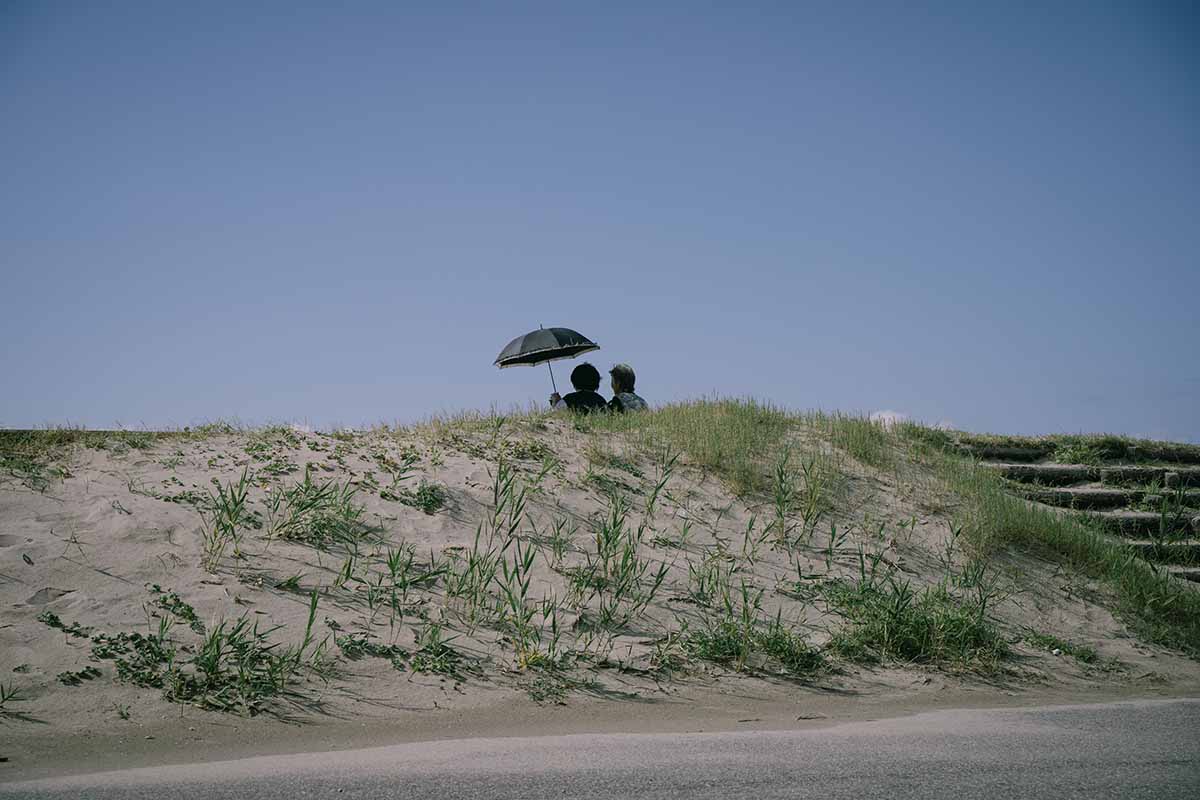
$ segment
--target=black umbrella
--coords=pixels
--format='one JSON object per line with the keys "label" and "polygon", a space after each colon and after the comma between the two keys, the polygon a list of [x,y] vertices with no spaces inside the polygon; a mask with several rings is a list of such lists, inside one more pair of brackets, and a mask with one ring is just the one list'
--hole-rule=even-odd
{"label": "black umbrella", "polygon": [[573,358],[584,353],[599,349],[598,345],[573,329],[558,327],[539,329],[515,338],[504,348],[494,362],[499,368],[518,366],[533,366],[546,363],[550,372],[555,393],[557,389],[552,370],[549,366],[550,361]]}

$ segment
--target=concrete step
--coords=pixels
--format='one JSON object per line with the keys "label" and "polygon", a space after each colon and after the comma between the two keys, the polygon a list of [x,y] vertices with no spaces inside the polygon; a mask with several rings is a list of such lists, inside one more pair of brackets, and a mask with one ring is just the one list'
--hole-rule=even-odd
{"label": "concrete step", "polygon": [[[1081,511],[1080,515],[1087,519],[1099,522],[1105,529],[1126,537],[1141,537],[1158,535],[1164,523],[1160,514],[1150,512],[1128,511]],[[1200,516],[1193,520],[1189,516],[1169,515],[1165,523],[1167,535],[1186,536],[1193,533],[1193,526],[1200,521]]]}
{"label": "concrete step", "polygon": [[[996,444],[966,441],[957,445],[958,450],[984,460],[1025,463],[1033,462],[1052,457],[1060,445],[1054,442],[1039,442]],[[1136,463],[1148,461],[1161,462],[1167,464],[1200,466],[1200,445],[1162,443],[1130,444],[1119,456],[1113,457],[1113,461]]]}
{"label": "concrete step", "polygon": [[1180,566],[1167,566],[1166,571],[1174,576],[1184,580],[1196,583],[1200,583],[1200,567]]}
{"label": "concrete step", "polygon": [[[1026,498],[1044,504],[1066,508],[1083,509],[1114,509],[1138,503],[1148,498],[1156,509],[1165,497],[1170,502],[1176,502],[1177,496],[1173,490],[1165,490],[1152,493],[1142,490],[1102,487],[1032,487],[1021,492]],[[1190,513],[1200,513],[1200,490],[1184,490],[1184,505],[1194,510]]]}
{"label": "concrete step", "polygon": [[1099,480],[1103,483],[1109,485],[1158,483],[1162,487],[1173,488],[1178,486],[1189,487],[1200,487],[1200,469],[1189,467],[1174,467],[1170,468],[1129,465],[1125,466],[1108,466],[1099,468]]}
{"label": "concrete step", "polygon": [[1135,539],[1122,542],[1128,547],[1138,553],[1138,555],[1146,560],[1161,564],[1193,566],[1200,567],[1200,540],[1191,539],[1166,543],[1159,542],[1147,539]]}
{"label": "concrete step", "polygon": [[1015,481],[1046,486],[1068,486],[1074,484],[1098,481],[1113,487],[1129,484],[1157,484],[1164,487],[1182,486],[1187,487],[1200,487],[1200,469],[1189,467],[1170,468],[1139,466],[1109,466],[1103,467],[1084,465],[1003,463],[984,463],[984,467],[997,472],[1004,477]]}
{"label": "concrete step", "polygon": [[982,466],[998,473],[1005,478],[1019,482],[1049,486],[1062,486],[1099,480],[1100,468],[1081,465],[998,463],[989,463]]}
{"label": "concrete step", "polygon": [[1049,488],[1037,487],[1024,490],[1023,494],[1026,498],[1043,504],[1066,508],[1083,509],[1111,509],[1123,507],[1140,501],[1145,493],[1133,490],[1112,488],[1091,488],[1087,487],[1073,488]]}
{"label": "concrete step", "polygon": [[1129,446],[1126,453],[1128,459],[1132,461],[1143,460],[1151,460],[1184,465],[1200,465],[1200,446],[1183,444],[1159,443],[1148,443]]}
{"label": "concrete step", "polygon": [[1007,446],[979,444],[962,444],[959,449],[963,452],[979,459],[988,461],[1015,462],[1025,463],[1038,461],[1052,455],[1054,448],[1050,445]]}

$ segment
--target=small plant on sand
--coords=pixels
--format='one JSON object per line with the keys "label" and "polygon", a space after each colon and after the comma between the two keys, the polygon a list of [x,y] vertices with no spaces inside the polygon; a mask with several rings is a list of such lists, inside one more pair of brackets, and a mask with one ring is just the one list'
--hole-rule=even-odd
{"label": "small plant on sand", "polygon": [[427,514],[433,514],[445,506],[448,499],[448,495],[444,487],[438,484],[421,480],[416,490],[402,490],[397,497],[402,503],[419,509]]}
{"label": "small plant on sand", "polygon": [[732,559],[719,553],[713,553],[697,564],[688,561],[688,598],[697,605],[704,607],[711,606],[729,595],[732,579],[736,566]]}
{"label": "small plant on sand", "polygon": [[355,571],[358,564],[358,558],[355,552],[350,552],[344,560],[331,585],[334,589],[341,589],[349,582],[356,577]]}
{"label": "small plant on sand", "polygon": [[304,573],[296,573],[275,583],[275,588],[280,590],[295,593],[302,592],[300,582],[304,578]]}
{"label": "small plant on sand", "polygon": [[537,550],[531,545],[522,546],[521,540],[516,540],[512,549],[513,553],[512,559],[502,558],[500,562],[501,573],[495,579],[500,591],[500,620],[507,628],[513,640],[516,651],[517,668],[524,669],[538,652],[539,628],[533,623],[538,609],[528,600],[532,572]]}
{"label": "small plant on sand", "polygon": [[500,595],[498,606],[499,625],[511,642],[514,650],[514,665],[518,670],[535,669],[551,670],[558,669],[565,654],[560,648],[563,632],[559,617],[560,603],[556,597],[550,595],[539,602],[533,601],[529,595],[531,578],[537,552],[533,544],[524,545],[518,540],[513,544],[511,561],[505,557],[501,562],[501,574],[495,579]]}
{"label": "small plant on sand", "polygon": [[654,569],[650,560],[641,556],[641,545],[645,530],[645,525],[634,528],[628,524],[629,506],[619,496],[609,496],[609,514],[597,523],[594,541],[594,550],[585,554],[585,564],[569,571],[570,586],[569,603],[582,610],[593,598],[598,602],[594,619],[585,611],[584,618],[605,630],[615,630],[624,627],[643,614],[662,586],[669,571],[669,565],[662,563]]}
{"label": "small plant on sand", "polygon": [[[0,447],[0,474],[15,481],[33,491],[44,492],[49,488],[52,472],[48,454],[34,450],[28,451],[15,446],[11,449]],[[8,440],[0,438],[0,444],[7,443]]]}
{"label": "small plant on sand", "polygon": [[1055,655],[1068,655],[1083,664],[1092,664],[1098,662],[1098,655],[1095,649],[1087,645],[1077,644],[1050,634],[1041,633],[1031,629],[1025,635],[1024,640],[1033,647],[1049,652]]}
{"label": "small plant on sand", "polygon": [[276,457],[278,451],[299,449],[303,444],[300,435],[289,427],[277,425],[252,431],[248,434],[245,449],[246,454],[256,461],[270,461]]}
{"label": "small plant on sand", "polygon": [[175,592],[162,589],[158,584],[151,584],[149,588],[151,592],[157,595],[156,606],[170,613],[178,620],[185,623],[197,634],[205,635],[205,624],[198,617],[193,607],[185,601]]}
{"label": "small plant on sand", "polygon": [[755,649],[755,624],[760,614],[763,591],[743,581],[740,588],[742,601],[738,604],[731,593],[725,593],[723,614],[706,617],[704,627],[688,633],[687,644],[692,656],[730,667],[738,671],[744,670]]}
{"label": "small plant on sand", "polygon": [[836,473],[824,457],[813,456],[802,461],[800,467],[800,487],[796,498],[799,512],[803,525],[802,535],[806,540],[810,539],[822,519],[833,507],[831,496]]}
{"label": "small plant on sand", "polygon": [[12,710],[8,706],[9,703],[23,702],[25,699],[21,694],[18,688],[13,684],[6,684],[0,683],[0,717],[13,714]]}
{"label": "small plant on sand", "polygon": [[416,632],[415,648],[410,658],[410,666],[414,672],[421,672],[445,675],[456,678],[460,677],[460,668],[463,658],[459,652],[450,646],[455,637],[446,638],[444,624],[431,620]]}
{"label": "small plant on sand", "polygon": [[756,531],[758,520],[757,515],[751,515],[743,534],[742,557],[750,566],[754,565],[758,557],[758,552],[761,547],[772,534],[774,524],[769,524],[760,531]]}
{"label": "small plant on sand", "polygon": [[464,556],[456,559],[445,574],[446,598],[450,609],[471,631],[478,623],[490,621],[496,613],[492,589],[508,551],[513,545],[526,519],[527,488],[521,484],[516,473],[503,457],[497,464],[493,477],[493,495],[489,515],[478,524],[471,548]]}
{"label": "small plant on sand", "polygon": [[830,531],[823,552],[825,567],[827,572],[831,569],[838,556],[843,550],[849,536],[849,530],[844,528],[839,531],[838,526],[834,523],[830,523]]}
{"label": "small plant on sand", "polygon": [[685,643],[685,631],[668,631],[668,633],[655,641],[653,650],[649,659],[649,668],[656,678],[669,679],[673,678],[675,674],[684,670],[687,664],[688,653]]}
{"label": "small plant on sand", "polygon": [[797,633],[783,624],[781,616],[778,612],[776,618],[764,627],[760,626],[756,632],[756,644],[766,656],[778,662],[785,671],[794,675],[808,675],[822,670],[825,666],[825,658],[818,648],[811,646]]}
{"label": "small plant on sand", "polygon": [[328,673],[327,639],[310,648],[314,641],[312,632],[317,608],[317,594],[311,596],[308,616],[303,639],[298,645],[283,647],[267,638],[282,626],[262,630],[244,616],[232,623],[222,619],[211,629],[189,661],[190,669],[174,669],[168,675],[164,690],[167,699],[222,711],[237,711],[252,716],[265,710],[272,699],[284,693],[296,679],[302,667],[308,666],[315,674],[322,676]]}
{"label": "small plant on sand", "polygon": [[101,676],[101,671],[95,667],[90,665],[78,671],[64,671],[57,674],[57,680],[64,685],[71,686],[77,686],[81,685],[83,681],[88,681]]}
{"label": "small plant on sand", "polygon": [[494,538],[494,530],[481,523],[477,528],[471,549],[463,557],[454,559],[445,576],[446,599],[456,616],[471,630],[479,623],[490,619],[494,611],[491,601],[491,587],[499,571],[506,547],[497,543]]}
{"label": "small plant on sand", "polygon": [[580,682],[572,678],[569,666],[558,662],[545,662],[530,666],[536,667],[529,670],[521,684],[535,702],[542,704],[554,704],[565,705],[567,696],[570,690],[579,686]]}
{"label": "small plant on sand", "polygon": [[781,611],[774,619],[764,620],[762,605],[764,591],[743,580],[736,593],[726,592],[722,599],[722,607],[718,614],[706,616],[702,627],[695,629],[685,628],[682,634],[683,649],[692,656],[740,671],[760,671],[773,669],[795,676],[812,675],[825,667],[825,659],[821,653],[783,623]]}
{"label": "small plant on sand", "polygon": [[657,461],[653,487],[650,492],[645,505],[645,517],[650,520],[654,519],[658,501],[674,472],[680,453],[668,444],[659,448],[659,457]]}
{"label": "small plant on sand", "polygon": [[82,626],[76,621],[69,624],[64,623],[55,613],[45,609],[36,619],[49,627],[61,630],[68,636],[75,638],[88,638],[91,634],[92,629]]}
{"label": "small plant on sand", "polygon": [[173,625],[172,619],[161,617],[149,636],[136,632],[121,632],[114,634],[97,633],[92,638],[92,657],[96,659],[113,659],[119,680],[141,686],[162,687],[162,674],[173,664],[175,656],[175,644],[169,635]]}
{"label": "small plant on sand", "polygon": [[225,485],[215,482],[216,494],[210,492],[208,506],[200,510],[202,523],[201,530],[203,539],[202,562],[204,568],[211,572],[216,570],[229,544],[233,544],[236,552],[241,528],[248,516],[247,505],[250,484],[248,472],[245,468],[237,482],[229,482]]}
{"label": "small plant on sand", "polygon": [[335,642],[344,657],[351,660],[357,660],[367,657],[379,658],[389,660],[394,668],[401,671],[405,669],[404,662],[406,655],[405,651],[399,646],[392,644],[387,645],[374,641],[368,633],[354,633],[334,638]]}
{"label": "small plant on sand", "polygon": [[520,461],[532,461],[545,463],[549,460],[553,461],[555,457],[549,446],[540,440],[534,439],[510,439],[500,443],[497,448],[505,457]]}
{"label": "small plant on sand", "polygon": [[395,491],[399,488],[401,483],[409,477],[419,460],[418,454],[410,450],[406,450],[401,453],[399,459],[394,459],[386,452],[382,450],[377,450],[372,453],[372,457],[376,464],[389,474],[391,481],[391,491],[385,490],[380,495],[386,499],[396,499]]}
{"label": "small plant on sand", "polygon": [[768,526],[775,538],[776,543],[781,547],[786,548],[791,538],[792,532],[796,526],[791,517],[799,493],[796,488],[798,476],[792,466],[792,451],[785,447],[776,460],[771,483],[771,507],[774,517]]}
{"label": "small plant on sand", "polygon": [[353,548],[375,530],[365,522],[365,508],[355,500],[357,490],[350,482],[322,481],[313,480],[311,464],[302,482],[286,490],[277,490],[267,499],[267,535],[299,542],[322,549],[337,545]]}
{"label": "small plant on sand", "polygon": [[691,520],[684,519],[680,526],[678,536],[671,536],[664,533],[658,534],[652,538],[651,543],[655,546],[661,548],[687,550],[693,527]]}
{"label": "small plant on sand", "polygon": [[269,638],[280,626],[262,630],[245,616],[235,621],[220,620],[194,643],[178,642],[172,635],[172,617],[160,617],[149,636],[134,632],[93,635],[92,656],[96,659],[114,661],[118,680],[142,687],[159,688],[167,700],[215,710],[241,713],[252,716],[267,710],[274,699],[288,692],[304,669],[322,678],[331,670],[326,639],[314,645],[313,630],[318,597],[314,591],[310,599],[308,619],[301,643],[287,648]]}
{"label": "small plant on sand", "polygon": [[543,546],[544,550],[548,549],[550,554],[548,560],[553,568],[560,569],[568,552],[572,549],[572,542],[578,529],[577,524],[564,517],[556,517],[551,524],[545,536],[538,540]]}
{"label": "small plant on sand", "polygon": [[414,591],[431,587],[441,578],[445,576],[448,568],[443,564],[435,564],[432,559],[427,565],[418,561],[415,548],[410,544],[401,544],[398,548],[387,548],[382,562],[385,570],[383,585],[386,587],[388,603],[392,613],[393,625],[396,616],[402,617],[410,601],[410,594]]}

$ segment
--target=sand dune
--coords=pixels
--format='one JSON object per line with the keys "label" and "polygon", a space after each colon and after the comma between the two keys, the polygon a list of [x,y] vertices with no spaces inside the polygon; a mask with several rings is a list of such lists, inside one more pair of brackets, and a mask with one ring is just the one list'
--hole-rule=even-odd
{"label": "sand dune", "polygon": [[[501,420],[470,418],[409,428],[335,433],[214,428],[170,434],[79,437],[29,455],[11,442],[0,489],[0,682],[19,694],[0,708],[0,779],[78,769],[455,735],[794,726],[932,706],[1195,693],[1200,677],[1196,661],[1133,636],[1104,587],[1050,559],[1005,552],[981,564],[953,527],[956,499],[932,475],[915,466],[882,469],[862,462],[814,428],[795,427],[780,435],[791,447],[787,462],[763,455],[760,486],[647,430],[581,426],[562,416],[520,415]],[[831,587],[862,579],[867,563],[883,578],[921,589],[944,585],[955,604],[989,586],[985,618],[997,641],[913,663],[894,656],[856,657],[854,606]],[[795,494],[780,498],[774,469],[782,463]]]}

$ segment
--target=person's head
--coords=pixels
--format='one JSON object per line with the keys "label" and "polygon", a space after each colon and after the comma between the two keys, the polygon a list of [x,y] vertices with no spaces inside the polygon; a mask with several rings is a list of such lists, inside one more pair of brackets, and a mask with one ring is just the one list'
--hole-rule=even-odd
{"label": "person's head", "polygon": [[627,392],[634,392],[636,377],[633,369],[627,364],[621,363],[613,366],[610,371],[612,391],[616,394]]}
{"label": "person's head", "polygon": [[599,388],[601,379],[598,370],[589,363],[585,362],[575,367],[570,376],[571,383],[577,391],[595,391]]}

